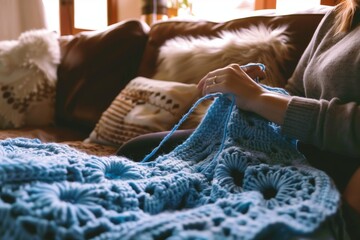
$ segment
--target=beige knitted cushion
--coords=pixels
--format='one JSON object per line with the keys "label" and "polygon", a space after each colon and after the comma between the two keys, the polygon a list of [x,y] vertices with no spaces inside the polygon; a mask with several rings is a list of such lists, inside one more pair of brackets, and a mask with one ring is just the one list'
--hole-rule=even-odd
{"label": "beige knitted cushion", "polygon": [[162,81],[150,79],[142,77],[137,77],[130,82],[120,93],[114,100],[106,111],[102,115],[94,130],[91,133],[89,137],[85,142],[93,142],[102,144],[119,146],[128,140],[142,134],[161,131],[170,130],[180,119],[187,111],[200,95],[195,84],[187,84],[168,81]]}
{"label": "beige knitted cushion", "polygon": [[60,61],[60,49],[57,35],[49,30],[42,29],[38,30],[33,30],[25,32],[20,35],[18,40],[0,41],[0,129],[17,128],[27,126],[43,126],[52,124],[54,122],[55,100],[55,94],[57,77],[56,73],[57,67]]}

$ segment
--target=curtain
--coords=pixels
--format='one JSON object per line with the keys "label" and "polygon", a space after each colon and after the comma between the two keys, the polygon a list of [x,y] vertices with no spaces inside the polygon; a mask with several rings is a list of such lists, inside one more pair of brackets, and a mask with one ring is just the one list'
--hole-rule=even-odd
{"label": "curtain", "polygon": [[46,24],[45,13],[43,4],[42,0],[0,0],[0,40],[8,40],[17,39],[21,33],[28,30],[35,29],[46,28]]}

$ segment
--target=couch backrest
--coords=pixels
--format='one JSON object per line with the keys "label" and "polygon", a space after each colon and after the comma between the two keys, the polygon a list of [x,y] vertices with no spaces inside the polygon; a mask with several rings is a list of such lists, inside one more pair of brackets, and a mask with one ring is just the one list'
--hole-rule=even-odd
{"label": "couch backrest", "polygon": [[177,20],[160,22],[152,26],[149,35],[149,40],[147,43],[143,58],[140,66],[139,75],[147,77],[151,77],[155,74],[159,49],[165,41],[179,35],[186,36],[214,36],[221,31],[228,30],[237,30],[262,23],[267,26],[276,27],[282,25],[288,25],[288,31],[290,35],[290,43],[295,47],[295,51],[291,51],[291,61],[287,61],[282,74],[286,80],[290,77],[298,61],[309,42],[316,28],[324,15],[332,7],[326,6],[319,7],[286,14],[277,14],[276,11],[270,12],[260,15],[246,17],[219,23],[206,21],[191,21]]}
{"label": "couch backrest", "polygon": [[178,35],[205,36],[214,36],[219,32],[225,30],[232,30],[249,27],[251,25],[262,23],[273,26],[288,24],[292,43],[297,48],[292,53],[292,60],[287,62],[283,74],[286,79],[291,75],[300,57],[311,38],[315,30],[328,8],[321,8],[304,12],[281,15],[273,13],[242,18],[220,23],[205,21],[192,21],[182,20],[162,22],[152,25],[151,29],[145,24],[136,20],[125,21],[113,25],[102,31],[83,32],[73,36],[64,37],[60,38],[62,59],[58,69],[58,81],[56,101],[56,118],[58,124],[72,127],[81,128],[86,132],[90,132],[95,126],[101,115],[130,80],[137,76],[152,77],[156,70],[157,60],[159,49],[165,41]]}
{"label": "couch backrest", "polygon": [[62,37],[60,40],[62,59],[58,69],[58,80],[56,100],[56,115],[57,123],[73,127],[82,128],[86,131],[91,131],[102,114],[125,85],[132,79],[137,76],[138,69],[147,40],[149,27],[145,24],[135,20],[130,20],[115,24],[102,31],[83,32],[73,36]]}

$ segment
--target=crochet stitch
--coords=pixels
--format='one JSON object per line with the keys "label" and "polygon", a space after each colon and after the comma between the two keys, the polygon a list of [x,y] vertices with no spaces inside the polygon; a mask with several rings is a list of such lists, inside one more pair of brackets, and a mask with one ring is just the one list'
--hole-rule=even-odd
{"label": "crochet stitch", "polygon": [[268,239],[287,239],[291,236],[311,233],[337,212],[340,199],[339,194],[329,177],[323,172],[308,166],[304,156],[296,150],[296,141],[281,135],[279,126],[265,120],[256,115],[238,110],[227,96],[217,96],[200,125],[188,139],[168,154],[160,156],[153,161],[137,163],[120,156],[100,157],[86,154],[59,143],[43,143],[38,140],[19,138],[0,141],[0,239],[92,239],[96,240],[115,239],[247,239],[261,238]]}

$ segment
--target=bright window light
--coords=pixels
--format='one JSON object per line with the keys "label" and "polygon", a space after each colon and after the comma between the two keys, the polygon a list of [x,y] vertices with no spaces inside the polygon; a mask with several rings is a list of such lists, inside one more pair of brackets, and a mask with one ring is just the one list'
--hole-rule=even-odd
{"label": "bright window light", "polygon": [[107,12],[107,0],[74,0],[74,24],[75,28],[91,30],[96,30],[104,28],[108,25]]}
{"label": "bright window light", "polygon": [[276,6],[277,12],[285,12],[283,13],[305,9],[317,6],[321,5],[320,4],[320,0],[277,0],[276,2]]}
{"label": "bright window light", "polygon": [[220,0],[222,1],[216,0],[192,0],[192,11],[193,15],[197,18],[205,19],[213,21],[224,21],[232,19],[241,17],[254,10],[255,0]]}
{"label": "bright window light", "polygon": [[49,0],[43,0],[43,3],[45,11],[46,20],[47,28],[58,33],[60,33],[60,24],[59,5],[59,1]]}

